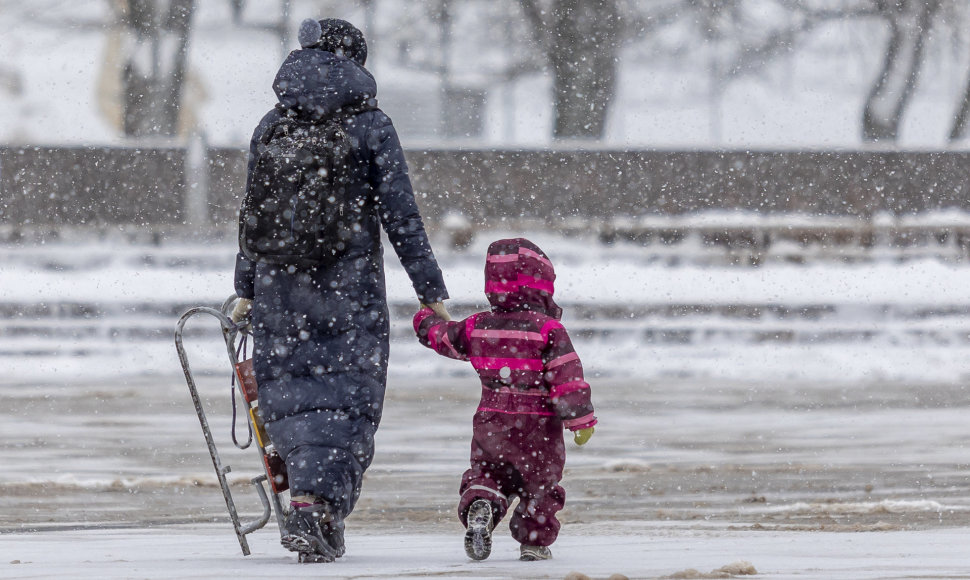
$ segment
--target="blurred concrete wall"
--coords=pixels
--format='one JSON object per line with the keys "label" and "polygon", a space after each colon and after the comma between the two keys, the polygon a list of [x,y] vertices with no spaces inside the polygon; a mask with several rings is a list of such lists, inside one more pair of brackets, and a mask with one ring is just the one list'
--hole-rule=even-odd
{"label": "blurred concrete wall", "polygon": [[[600,151],[510,151],[442,150],[410,150],[407,155],[419,203],[430,226],[449,212],[461,214],[477,227],[495,227],[519,218],[555,227],[566,219],[602,222],[619,217],[676,214],[715,209],[738,209],[768,213],[800,213],[868,219],[876,213],[903,215],[950,208],[970,211],[970,152],[942,152]],[[177,226],[189,222],[216,230],[235,229],[235,216],[245,180],[246,151],[212,148],[195,164],[183,148],[10,147],[0,149],[0,223],[10,226],[29,225],[72,226],[122,224],[141,226]]]}
{"label": "blurred concrete wall", "polygon": [[143,225],[179,223],[183,222],[186,192],[185,151],[178,148],[30,147],[0,148],[0,223],[18,225],[92,225],[126,224]]}

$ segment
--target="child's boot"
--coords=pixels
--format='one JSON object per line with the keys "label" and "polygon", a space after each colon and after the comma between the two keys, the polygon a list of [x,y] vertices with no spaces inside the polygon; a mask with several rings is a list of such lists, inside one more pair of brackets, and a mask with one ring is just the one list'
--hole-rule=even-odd
{"label": "child's boot", "polygon": [[491,532],[494,526],[492,508],[490,503],[483,499],[476,499],[469,508],[467,515],[467,529],[464,540],[465,551],[469,558],[476,560],[484,560],[490,555],[491,545]]}
{"label": "child's boot", "polygon": [[520,547],[520,560],[525,561],[532,561],[547,560],[552,558],[552,554],[550,548],[546,546],[535,546],[522,544]]}
{"label": "child's boot", "polygon": [[329,504],[324,502],[312,503],[294,502],[284,522],[284,533],[281,538],[281,543],[286,549],[299,553],[299,562],[333,562],[338,555],[338,548],[330,542],[337,543],[334,537],[335,527],[339,526],[340,554],[342,556],[342,522],[336,522]]}

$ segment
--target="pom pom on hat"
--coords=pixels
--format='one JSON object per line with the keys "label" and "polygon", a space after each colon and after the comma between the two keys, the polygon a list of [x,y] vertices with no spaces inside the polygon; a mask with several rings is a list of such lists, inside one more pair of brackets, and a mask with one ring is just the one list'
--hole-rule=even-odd
{"label": "pom pom on hat", "polygon": [[308,19],[302,21],[299,29],[298,38],[300,44],[302,48],[309,48],[318,44],[321,39],[323,31],[320,22],[314,19]]}

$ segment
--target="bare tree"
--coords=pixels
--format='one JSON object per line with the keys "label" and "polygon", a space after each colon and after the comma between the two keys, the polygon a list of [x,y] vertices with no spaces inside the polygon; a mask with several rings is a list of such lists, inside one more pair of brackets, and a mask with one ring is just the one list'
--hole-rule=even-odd
{"label": "bare tree", "polygon": [[[554,116],[553,136],[558,139],[602,139],[616,89],[619,52],[624,42],[638,36],[645,36],[674,21],[679,8],[686,0],[652,0],[648,5],[639,0],[514,0],[498,4],[491,0],[425,0],[422,11],[410,10],[401,15],[408,23],[386,32],[382,39],[386,46],[397,45],[397,59],[403,66],[438,72],[447,86],[450,76],[460,77],[471,67],[479,77],[485,76],[500,82],[510,82],[545,71],[552,72]],[[478,58],[496,47],[503,47],[503,56],[496,58]],[[427,37],[441,38],[440,50],[428,50]],[[468,9],[473,5],[475,19],[467,19]]]}
{"label": "bare tree", "polygon": [[[898,137],[901,123],[917,83],[924,60],[924,47],[941,5],[953,0],[846,0],[835,2],[831,0],[777,0],[759,5],[762,10],[769,4],[787,13],[787,17],[763,20],[751,18],[749,5],[741,0],[687,0],[686,7],[698,15],[694,17],[707,43],[706,49],[716,51],[718,81],[725,83],[737,76],[759,70],[779,55],[795,50],[796,43],[819,25],[833,20],[872,19],[885,23],[888,29],[888,38],[883,49],[882,65],[866,98],[861,121],[861,132],[864,140],[894,142]],[[968,83],[966,102],[954,125],[954,132],[967,123],[970,115],[970,80]]]}
{"label": "bare tree", "polygon": [[950,142],[960,141],[967,136],[968,125],[970,125],[970,75],[968,75],[967,83],[956,114],[948,137]]}
{"label": "bare tree", "polygon": [[124,131],[127,136],[174,136],[178,132],[183,86],[187,63],[187,49],[195,0],[121,0],[120,5],[124,23],[128,30],[130,40],[124,50],[123,85]]}
{"label": "bare tree", "polygon": [[935,14],[940,5],[940,0],[876,0],[875,5],[879,15],[888,23],[890,34],[881,71],[867,99],[863,115],[863,137],[868,141],[893,141],[897,139],[902,118],[918,79],[922,63],[923,47]]}
{"label": "bare tree", "polygon": [[[970,40],[967,36],[967,30],[970,25],[970,7],[962,0],[948,0],[944,2],[941,17],[943,22],[948,23],[954,33],[955,40],[954,45],[961,53],[966,54],[970,48]],[[956,110],[949,135],[949,142],[961,140],[967,137],[970,126],[970,65],[968,65],[967,78],[965,82],[964,89]]]}

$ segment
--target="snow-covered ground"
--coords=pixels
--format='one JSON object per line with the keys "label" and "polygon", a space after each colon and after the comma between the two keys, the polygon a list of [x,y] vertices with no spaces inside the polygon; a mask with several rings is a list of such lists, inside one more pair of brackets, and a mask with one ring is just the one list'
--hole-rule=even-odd
{"label": "snow-covered ground", "polygon": [[[467,464],[468,434],[477,391],[473,381],[436,377],[391,380],[374,463],[365,479],[362,499],[348,523],[348,555],[333,565],[301,566],[279,546],[274,522],[248,538],[253,555],[242,557],[227,518],[182,376],[173,374],[112,381],[49,380],[0,387],[0,464],[0,578],[226,578],[259,576],[367,578],[567,578],[572,571],[602,579],[617,573],[632,578],[717,578],[711,571],[745,562],[762,577],[791,579],[960,578],[970,572],[970,559],[960,547],[970,528],[970,489],[966,469],[968,396],[962,385],[860,383],[849,386],[770,384],[747,382],[602,380],[593,382],[600,425],[590,444],[567,449],[566,508],[553,562],[521,564],[504,522],[496,529],[493,556],[484,563],[469,562],[461,548],[461,529],[454,515],[459,477]],[[199,386],[245,522],[255,518],[259,506],[247,484],[258,468],[254,452],[234,450],[229,442],[230,410],[226,376],[201,376]],[[689,568],[710,575],[690,576]]]}
{"label": "snow-covered ground", "polygon": [[[253,555],[242,557],[228,521],[184,382],[176,375],[105,381],[56,380],[0,388],[4,403],[0,421],[0,578],[225,578],[261,576],[367,578],[564,578],[576,571],[601,580],[614,573],[633,578],[717,578],[713,570],[746,562],[760,577],[792,579],[961,578],[970,570],[970,559],[960,547],[970,528],[970,493],[965,466],[967,395],[963,387],[873,383],[834,387],[691,381],[593,381],[600,424],[592,441],[581,449],[569,444],[566,476],[567,503],[553,562],[521,564],[504,523],[497,528],[493,556],[484,563],[470,562],[461,551],[461,528],[454,515],[459,476],[467,464],[468,437],[476,387],[471,380],[433,378],[391,381],[375,462],[365,478],[363,498],[348,523],[348,555],[333,565],[301,566],[279,546],[274,522],[248,538]],[[227,379],[203,375],[200,385],[244,521],[254,520],[258,506],[246,483],[258,470],[254,454],[231,449]],[[690,568],[709,575],[689,576]]]}
{"label": "snow-covered ground", "polygon": [[[582,346],[583,362],[593,375],[633,377],[642,380],[677,378],[811,382],[847,382],[877,380],[960,382],[970,376],[970,271],[962,261],[897,258],[891,252],[867,262],[849,264],[823,259],[799,265],[776,261],[752,268],[681,256],[675,267],[670,256],[657,255],[662,248],[623,244],[604,246],[592,236],[565,237],[539,232],[532,237],[552,255],[558,271],[557,297],[565,307],[564,322]],[[218,305],[232,293],[233,246],[229,243],[196,243],[175,240],[156,246],[79,239],[32,246],[0,246],[0,277],[13,282],[0,289],[6,331],[0,334],[0,358],[8,371],[0,383],[42,378],[56,372],[80,378],[167,373],[178,366],[170,341],[176,318],[191,305]],[[387,252],[388,287],[393,317],[392,377],[417,378],[430,372],[469,377],[471,370],[444,358],[428,357],[412,338],[409,317],[416,305],[408,280],[391,252]],[[465,250],[449,249],[443,239],[435,243],[457,316],[483,306],[483,255],[491,239],[521,232],[486,232]],[[222,369],[222,353],[217,349],[199,354],[199,368],[208,372]],[[189,321],[191,332],[218,332],[209,321]],[[696,255],[717,255],[717,249],[705,249]]]}
{"label": "snow-covered ground", "polygon": [[[16,537],[0,536],[0,578],[96,578],[106,580],[138,578],[251,578],[255,577],[384,579],[411,578],[459,578],[469,580],[546,579],[573,580],[619,578],[619,574],[631,579],[769,578],[773,580],[877,580],[919,578],[939,580],[965,578],[970,562],[961,548],[970,529],[959,529],[871,534],[791,532],[780,534],[747,531],[709,532],[658,528],[645,535],[624,533],[623,527],[601,528],[594,534],[560,540],[556,558],[551,562],[523,563],[516,560],[518,552],[510,539],[498,538],[489,561],[469,562],[454,536],[435,534],[371,534],[348,538],[348,555],[334,564],[299,566],[276,546],[271,530],[257,534],[259,545],[248,560],[235,553],[234,539],[222,529],[210,525],[128,530],[93,530]],[[729,571],[757,572],[753,575],[729,575]],[[18,557],[8,564],[8,554]]]}
{"label": "snow-covered ground", "polygon": [[[435,356],[412,341],[407,321],[414,302],[405,276],[393,256],[387,257],[394,334],[388,396],[374,464],[368,472],[361,502],[348,523],[348,555],[333,565],[301,566],[278,546],[274,523],[249,538],[254,555],[243,558],[231,530],[173,347],[172,334],[177,317],[192,304],[218,305],[231,292],[232,244],[169,240],[158,246],[76,238],[36,245],[0,247],[0,362],[0,466],[0,577],[148,578],[330,575],[345,578],[563,578],[575,571],[597,578],[705,578],[724,566],[753,567],[761,578],[958,578],[970,575],[970,559],[960,547],[970,531],[970,473],[967,469],[970,357],[970,272],[962,262],[884,257],[854,264],[820,261],[798,266],[770,260],[758,267],[721,265],[707,253],[672,262],[641,246],[534,233],[558,268],[557,292],[590,378],[601,426],[585,448],[569,445],[563,530],[552,563],[520,564],[504,523],[497,529],[494,555],[484,563],[469,562],[461,549],[461,528],[453,515],[459,478],[465,467],[477,383],[466,365]],[[210,319],[201,318],[186,325],[186,345],[245,520],[256,516],[258,503],[247,482],[259,469],[251,451],[235,451],[228,440],[231,413],[225,351]],[[435,242],[457,315],[482,304],[482,259],[493,232],[460,251]]]}

